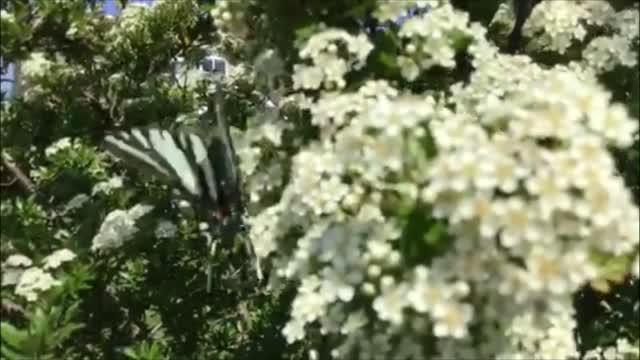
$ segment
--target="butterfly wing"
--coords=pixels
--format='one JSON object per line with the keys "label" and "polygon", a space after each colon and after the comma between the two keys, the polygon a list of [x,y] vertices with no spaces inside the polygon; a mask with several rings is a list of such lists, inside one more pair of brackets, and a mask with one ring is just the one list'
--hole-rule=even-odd
{"label": "butterfly wing", "polygon": [[173,133],[167,130],[154,128],[144,129],[135,128],[129,131],[119,131],[104,138],[107,150],[124,161],[127,165],[149,169],[152,174],[167,182],[176,184],[190,197],[204,200],[211,205],[217,205],[218,199],[215,171],[212,165],[210,155],[205,143],[200,137],[192,133],[184,132]]}
{"label": "butterfly wing", "polygon": [[105,137],[105,147],[109,152],[129,165],[141,166],[162,179],[167,180],[171,179],[171,174],[167,165],[161,158],[158,158],[156,153],[153,149],[145,130],[138,129],[134,129],[130,131],[120,131],[110,134]]}

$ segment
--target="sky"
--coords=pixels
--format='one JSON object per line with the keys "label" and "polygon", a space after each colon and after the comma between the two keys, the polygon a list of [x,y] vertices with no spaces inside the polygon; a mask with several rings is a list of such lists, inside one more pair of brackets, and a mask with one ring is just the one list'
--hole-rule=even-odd
{"label": "sky", "polygon": [[6,93],[7,98],[8,97],[12,95],[13,73],[14,69],[13,68],[13,64],[9,64],[6,73],[4,72],[3,71],[1,75],[0,90],[2,93]]}
{"label": "sky", "polygon": [[[120,10],[116,0],[105,0],[104,3],[104,10],[105,14],[116,16],[120,13]],[[154,0],[131,0],[130,3],[145,3],[149,4],[153,3]]]}

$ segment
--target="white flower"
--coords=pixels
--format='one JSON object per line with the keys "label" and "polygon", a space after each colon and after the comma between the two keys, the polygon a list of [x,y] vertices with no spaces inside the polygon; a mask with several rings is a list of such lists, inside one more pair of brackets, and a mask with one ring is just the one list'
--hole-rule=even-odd
{"label": "white flower", "polygon": [[[299,149],[290,166],[290,177],[277,204],[256,217],[255,240],[270,255],[277,276],[301,282],[285,331],[288,342],[304,338],[306,324],[340,341],[336,348],[327,351],[340,358],[383,359],[432,352],[443,358],[549,359],[577,357],[573,334],[571,293],[599,275],[587,256],[595,249],[616,255],[630,255],[640,244],[638,210],[616,170],[608,148],[629,144],[637,128],[626,112],[614,108],[611,95],[597,83],[597,72],[582,61],[548,68],[537,65],[527,55],[507,56],[485,38],[486,30],[446,3],[401,24],[401,64],[404,77],[413,78],[432,66],[453,66],[455,53],[451,39],[468,39],[474,73],[467,81],[454,84],[446,93],[410,94],[408,89],[395,89],[385,81],[370,81],[352,91],[346,74],[366,61],[368,40],[333,29],[319,33],[300,50],[303,63],[296,68],[295,86],[313,88],[302,107],[309,110],[311,125],[318,129],[316,139],[286,144]],[[569,5],[547,5],[525,33],[533,47],[564,49],[585,36],[587,26],[605,26],[617,31],[606,5],[580,3]],[[417,201],[428,216],[446,219],[446,239],[455,239],[446,251],[412,273],[406,254],[406,241],[423,241],[407,230],[406,214],[398,215],[388,207],[395,193]],[[388,14],[415,6],[413,2],[380,2]],[[476,341],[469,329],[471,321],[489,341]],[[250,146],[271,148],[256,135],[248,136]],[[424,335],[434,337],[434,348],[423,348]],[[267,166],[257,165],[252,168],[256,174],[265,174]],[[557,6],[563,16],[550,12]],[[250,186],[263,189],[258,181]]]}
{"label": "white flower", "polygon": [[391,285],[384,289],[380,295],[373,301],[373,309],[377,312],[378,316],[381,320],[385,320],[397,325],[401,324],[404,318],[403,315],[404,308],[408,305],[407,296],[409,290],[407,284],[400,284],[398,285]]}
{"label": "white flower", "polygon": [[612,161],[610,153],[606,149],[603,139],[594,135],[588,136],[579,136],[574,139],[569,150],[569,154],[579,161],[588,164],[591,166],[608,167],[612,166]]}
{"label": "white flower", "polygon": [[635,356],[637,359],[640,354],[640,349],[632,344],[625,338],[620,338],[616,340],[616,346],[618,353],[624,356],[626,355],[628,357],[629,355],[634,356]]}
{"label": "white flower", "polygon": [[275,237],[278,233],[279,225],[278,218],[282,210],[278,205],[265,209],[259,216],[248,218],[248,223],[250,226],[250,237],[256,256],[263,258],[267,256],[272,252],[276,250],[277,246],[275,241]]}
{"label": "white flower", "polygon": [[92,190],[92,195],[96,195],[98,193],[111,194],[114,189],[122,188],[123,184],[123,178],[120,176],[114,176],[108,180],[100,182],[95,185]]}
{"label": "white flower", "polygon": [[323,297],[325,297],[327,302],[332,302],[338,299],[344,302],[350,302],[355,293],[355,288],[348,283],[347,279],[336,271],[335,271],[330,268],[326,268],[323,272],[323,277],[322,284],[319,290]]}
{"label": "white flower", "polygon": [[601,357],[602,349],[599,347],[595,347],[597,348],[591,349],[586,351],[582,358],[582,360],[602,360],[602,355]]}
{"label": "white flower", "polygon": [[428,270],[423,266],[415,268],[415,283],[409,291],[407,295],[407,299],[413,308],[418,312],[423,313],[429,312],[441,314],[442,308],[448,299],[442,288],[429,282]]}
{"label": "white flower", "polygon": [[239,167],[241,171],[245,176],[249,176],[253,174],[256,170],[259,164],[261,153],[260,148],[251,146],[246,146],[244,147],[236,145],[239,143],[235,142],[236,146],[236,152],[240,160]]}
{"label": "white flower", "polygon": [[609,20],[611,26],[615,27],[620,35],[626,37],[630,40],[637,38],[640,28],[639,22],[640,15],[637,10],[637,8],[629,8],[616,13],[616,14],[606,20]]}
{"label": "white flower", "polygon": [[311,292],[313,293],[301,293],[293,300],[291,313],[293,317],[304,321],[305,322],[310,322],[314,321],[325,314],[327,302],[326,302],[324,297],[319,293]]}
{"label": "white flower", "polygon": [[32,265],[32,260],[26,256],[21,254],[13,254],[8,257],[3,264],[3,266],[14,267],[28,267]]}
{"label": "white flower", "polygon": [[385,259],[391,254],[392,250],[391,244],[385,241],[375,240],[371,240],[366,243],[369,254],[371,255],[373,259]]}
{"label": "white flower", "polygon": [[523,240],[534,241],[540,240],[544,231],[538,219],[538,213],[520,198],[512,197],[507,200],[496,204],[496,213],[502,220],[503,229],[500,235],[501,244],[506,247],[513,247]]}
{"label": "white flower", "polygon": [[290,344],[296,341],[303,339],[305,334],[304,327],[304,321],[291,320],[283,327],[282,333],[286,338],[288,343]]}
{"label": "white flower", "polygon": [[108,214],[102,224],[97,235],[93,238],[91,247],[92,251],[98,251],[116,248],[120,246],[125,242],[131,239],[138,229],[135,225],[136,220],[152,210],[152,206],[142,205],[136,205],[127,211],[121,210],[115,210]]}
{"label": "white flower", "polygon": [[324,73],[325,77],[325,83],[331,83],[336,84],[338,88],[343,88],[346,84],[343,79],[343,76],[347,73],[348,69],[348,65],[346,61],[342,59],[336,58],[332,56],[318,56],[316,59],[316,66],[322,69]]}
{"label": "white flower", "polygon": [[[524,115],[523,122],[528,127],[527,131],[528,135],[542,138],[555,137],[562,139],[568,139],[575,135],[578,131],[580,125],[578,123],[582,115],[578,109],[572,106],[567,106],[563,104],[558,105],[552,104],[544,108],[533,110],[531,113]],[[549,86],[555,86],[552,82]]]}
{"label": "white flower", "polygon": [[[343,88],[346,84],[343,77],[351,68],[358,69],[364,66],[367,57],[373,46],[364,34],[353,36],[344,30],[336,29],[326,29],[310,37],[299,53],[300,57],[304,59],[309,59],[313,62],[314,66],[295,65],[293,78],[294,82],[294,89],[318,89],[323,82],[326,88]],[[343,57],[339,57],[337,50],[338,45],[346,45],[347,54]]]}
{"label": "white flower", "polygon": [[629,195],[623,185],[620,185],[612,179],[608,184],[595,184],[585,192],[583,200],[577,203],[576,212],[579,216],[590,218],[594,225],[598,227],[605,227],[623,215],[623,208],[619,205],[627,203]]}
{"label": "white flower", "polygon": [[343,198],[349,191],[349,187],[345,184],[336,176],[333,176],[327,180],[321,181],[317,190],[317,194],[314,198],[315,201],[311,203],[317,214],[324,213],[331,213],[335,212]]}
{"label": "white flower", "polygon": [[620,35],[608,36],[602,36],[594,38],[583,51],[583,61],[590,67],[594,69],[598,72],[607,72],[613,70],[618,65],[629,67],[634,67],[637,63],[637,52],[634,52],[632,45],[633,43],[626,33],[621,33]]}
{"label": "white flower", "polygon": [[13,14],[6,11],[7,10],[2,9],[1,11],[0,9],[0,19],[3,21],[7,21],[12,22],[16,19],[15,18]]}
{"label": "white flower", "polygon": [[531,37],[533,44],[539,47],[558,52],[562,54],[569,48],[573,40],[582,40],[586,34],[586,30],[583,23],[587,21],[591,15],[582,3],[576,2],[550,1],[552,2],[543,2],[535,7],[523,28],[523,34],[528,37]]}
{"label": "white flower", "polygon": [[456,223],[462,220],[466,220],[477,219],[480,233],[483,237],[493,237],[497,232],[501,224],[501,219],[496,215],[495,206],[495,201],[486,193],[482,192],[478,192],[473,195],[461,199],[458,206],[455,211],[451,216],[452,223]]}
{"label": "white flower", "polygon": [[520,180],[528,175],[528,169],[520,164],[512,156],[502,156],[494,153],[491,157],[487,157],[486,162],[480,165],[475,165],[481,167],[483,175],[475,178],[476,186],[482,189],[490,189],[496,187],[506,193],[512,193],[517,190],[518,186]]}
{"label": "white flower", "polygon": [[549,323],[550,323],[544,337],[538,345],[539,349],[540,358],[550,360],[575,358],[579,355],[574,338],[575,321],[570,314],[562,313],[546,317]]}
{"label": "white flower", "polygon": [[406,79],[410,81],[414,80],[418,77],[420,73],[420,69],[418,65],[411,58],[403,56],[399,56],[397,60],[398,65],[401,71],[401,75]]}
{"label": "white flower", "polygon": [[398,171],[401,169],[403,161],[403,150],[402,138],[399,136],[389,137],[391,136],[382,136],[375,138],[369,138],[363,152],[363,161],[367,162],[369,166],[366,171],[374,178],[381,174],[384,169],[389,169],[393,171]]}
{"label": "white flower", "polygon": [[45,149],[45,154],[48,158],[54,155],[60,151],[67,148],[70,148],[72,145],[71,139],[68,137],[64,137],[55,142],[49,146]]}
{"label": "white flower", "polygon": [[61,285],[60,281],[55,279],[48,273],[37,267],[33,267],[24,271],[20,277],[15,289],[15,294],[24,297],[29,301],[36,301],[39,291],[46,291],[52,287]]}
{"label": "white flower", "polygon": [[24,268],[4,267],[4,265],[1,269],[0,286],[2,287],[10,285],[14,285],[18,283],[20,277],[25,270]]}
{"label": "white flower", "polygon": [[630,117],[625,107],[620,104],[613,104],[603,117],[590,117],[589,125],[591,129],[600,133],[607,139],[614,142],[616,145],[625,147],[630,145],[633,141],[633,135],[638,129],[638,122]]}
{"label": "white flower", "polygon": [[[398,35],[410,41],[406,52],[407,58],[411,58],[421,69],[428,69],[434,66],[455,67],[455,51],[452,46],[451,37],[466,35],[472,37],[473,33],[468,25],[468,13],[455,11],[449,3],[442,6],[432,9],[427,14],[420,16],[415,16],[407,20],[402,24]],[[410,80],[416,75],[416,70],[412,69],[404,75]],[[403,56],[400,62],[405,67],[413,65]]]}
{"label": "white flower", "polygon": [[543,290],[547,290],[554,294],[567,294],[579,288],[583,283],[596,277],[597,273],[595,268],[589,261],[587,253],[579,249],[567,252],[565,255],[560,255],[557,251],[551,251],[545,247],[535,246],[530,252],[527,257],[527,286],[536,291]]}
{"label": "white flower", "polygon": [[340,333],[345,334],[349,334],[359,329],[367,324],[368,320],[366,316],[362,310],[358,311],[350,314],[349,315],[340,330]]}
{"label": "white flower", "polygon": [[324,79],[324,73],[322,69],[314,66],[310,66],[294,65],[294,73],[292,77],[294,83],[293,85],[294,89],[318,89]]}
{"label": "white flower", "polygon": [[456,338],[462,338],[468,334],[468,323],[472,320],[473,310],[469,304],[461,304],[449,303],[444,305],[442,312],[435,316],[435,322],[433,330],[436,337],[446,337],[450,336]]}
{"label": "white flower", "polygon": [[65,248],[66,249],[60,249],[55,251],[51,254],[45,257],[42,261],[44,269],[54,269],[60,266],[62,263],[70,261],[76,258],[76,254],[70,250]]}
{"label": "white flower", "polygon": [[28,267],[32,265],[32,260],[25,256],[20,254],[13,254],[8,257],[2,264],[0,268],[1,276],[1,282],[0,286],[5,287],[3,286],[13,285],[17,284],[21,276],[25,270],[24,268]]}
{"label": "white flower", "polygon": [[160,239],[163,238],[174,238],[177,234],[178,229],[175,224],[167,220],[162,220],[158,222],[154,233],[156,237]]}
{"label": "white flower", "polygon": [[265,123],[259,128],[259,132],[261,133],[263,137],[271,142],[276,146],[281,146],[281,139],[284,128],[281,124]]}
{"label": "white flower", "polygon": [[569,209],[573,203],[568,191],[569,183],[562,176],[554,176],[554,174],[548,171],[543,170],[538,172],[526,181],[527,190],[533,195],[538,196],[538,202],[542,218],[546,220],[550,219],[552,213],[556,210],[560,210],[565,211]]}
{"label": "white flower", "polygon": [[50,70],[54,63],[45,58],[44,53],[40,52],[33,52],[28,59],[22,62],[21,67],[21,71],[23,75],[29,78],[33,78],[41,76],[45,74]]}

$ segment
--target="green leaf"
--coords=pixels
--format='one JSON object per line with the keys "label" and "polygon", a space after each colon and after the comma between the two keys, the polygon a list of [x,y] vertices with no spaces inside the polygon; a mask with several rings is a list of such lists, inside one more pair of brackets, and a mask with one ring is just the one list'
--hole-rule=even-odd
{"label": "green leaf", "polygon": [[433,224],[424,236],[424,242],[432,246],[440,245],[442,240],[447,233],[447,227],[442,223],[438,222],[438,223]]}
{"label": "green leaf", "polygon": [[614,283],[617,284],[622,282],[628,274],[631,263],[634,259],[630,256],[616,256],[602,252],[595,251],[590,254],[590,259],[597,268],[600,276],[589,283],[593,288],[603,293],[608,293],[611,289],[610,283]]}
{"label": "green leaf", "polygon": [[28,337],[28,333],[15,327],[9,323],[4,321],[0,323],[0,337],[4,345],[5,343],[14,348],[18,348],[26,341]]}

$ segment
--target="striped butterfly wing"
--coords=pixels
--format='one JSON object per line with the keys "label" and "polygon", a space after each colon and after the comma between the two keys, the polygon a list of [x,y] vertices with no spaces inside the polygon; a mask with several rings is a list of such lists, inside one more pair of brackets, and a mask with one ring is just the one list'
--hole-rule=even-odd
{"label": "striped butterfly wing", "polygon": [[152,174],[164,181],[179,186],[183,193],[193,199],[203,201],[207,207],[217,207],[219,200],[215,170],[211,162],[211,152],[201,138],[193,133],[183,132],[171,132],[167,130],[152,128],[145,129],[135,128],[129,131],[121,131],[108,135],[105,139],[106,149],[131,167],[148,169]]}

